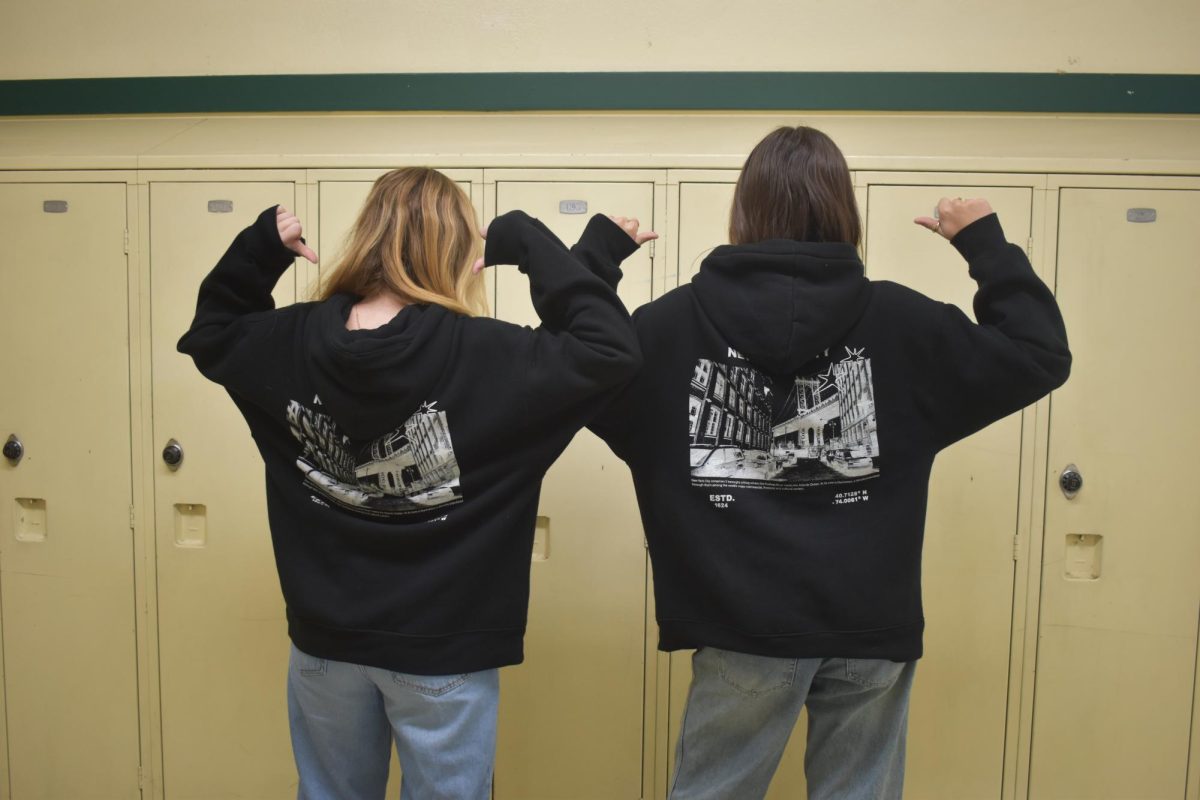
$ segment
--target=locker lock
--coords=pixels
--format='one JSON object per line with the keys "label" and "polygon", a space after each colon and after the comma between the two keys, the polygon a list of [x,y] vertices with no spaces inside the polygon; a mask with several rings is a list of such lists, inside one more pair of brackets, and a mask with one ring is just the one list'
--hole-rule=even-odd
{"label": "locker lock", "polygon": [[11,434],[3,447],[3,456],[10,461],[13,466],[17,466],[24,454],[24,446],[15,434]]}
{"label": "locker lock", "polygon": [[1059,482],[1060,487],[1067,499],[1073,499],[1081,489],[1083,485],[1083,478],[1075,464],[1070,464],[1060,473]]}
{"label": "locker lock", "polygon": [[184,454],[181,446],[176,440],[171,439],[164,448],[162,452],[162,459],[170,469],[177,470],[180,466],[183,460]]}

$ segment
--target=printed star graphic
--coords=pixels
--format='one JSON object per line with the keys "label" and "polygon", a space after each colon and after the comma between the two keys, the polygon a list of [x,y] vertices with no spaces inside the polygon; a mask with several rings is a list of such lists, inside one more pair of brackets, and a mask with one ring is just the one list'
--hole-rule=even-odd
{"label": "printed star graphic", "polygon": [[818,394],[823,393],[826,389],[835,384],[835,380],[833,376],[834,368],[833,364],[831,363],[825,372],[817,375],[820,381],[820,383],[817,390]]}
{"label": "printed star graphic", "polygon": [[432,401],[423,403],[418,413],[427,414],[435,414],[439,413],[436,408],[436,403],[439,401]]}
{"label": "printed star graphic", "polygon": [[847,346],[845,348],[848,354],[848,356],[842,360],[847,361],[855,362],[864,360],[863,352],[865,351],[865,347],[857,348],[851,348]]}

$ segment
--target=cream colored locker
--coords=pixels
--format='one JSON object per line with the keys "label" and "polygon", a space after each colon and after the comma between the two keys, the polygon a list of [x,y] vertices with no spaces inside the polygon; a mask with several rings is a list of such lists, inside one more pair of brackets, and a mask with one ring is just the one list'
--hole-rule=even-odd
{"label": "cream colored locker", "polygon": [[[910,715],[906,797],[959,799],[997,796],[1001,790],[1007,708],[1008,674],[1021,439],[1021,416],[1012,416],[940,454],[931,481],[924,553],[925,655],[918,668]],[[929,213],[941,196],[985,196],[998,209],[1010,241],[1028,241],[1032,202],[1032,189],[1015,187],[875,185],[858,198],[867,222],[865,239],[869,278],[895,280],[945,302],[954,302],[970,314],[974,287],[964,262],[950,245],[912,224],[913,217]],[[732,185],[687,182],[680,185],[679,264],[681,283],[690,279],[711,247],[726,242]],[[802,714],[767,798],[802,797],[806,717]],[[673,754],[691,675],[690,652],[672,655],[669,744]]]}
{"label": "cream colored locker", "polygon": [[[645,671],[646,552],[629,470],[592,433],[583,430],[548,473],[543,486],[531,583],[531,599],[524,665],[503,670],[495,793],[496,800],[546,800],[564,798],[611,800],[642,797]],[[567,245],[574,244],[593,212],[637,217],[647,229],[654,223],[654,185],[649,182],[571,182],[503,180],[496,184],[496,213],[518,208],[544,221]],[[497,267],[496,312],[501,319],[533,326],[539,324],[530,300],[528,279],[512,266]],[[649,247],[644,247],[624,262],[619,294],[630,311],[651,299],[651,261]]]}
{"label": "cream colored locker", "polygon": [[[311,220],[301,220],[309,230],[318,230],[318,237],[305,236],[319,252],[321,273],[336,267],[340,253],[375,180],[383,171],[338,170],[318,173],[318,214]],[[476,171],[442,170],[448,176],[454,178],[470,197],[478,185],[480,176]],[[393,747],[387,794],[389,798],[399,796],[401,775],[397,756]],[[494,287],[494,278],[490,272],[485,276]],[[313,296],[314,286],[301,293]],[[477,206],[476,213],[478,219],[482,218]],[[488,296],[494,298],[494,290]]]}
{"label": "cream colored locker", "polygon": [[[937,457],[930,483],[922,570],[923,600],[926,618],[925,655],[918,664],[910,714],[905,796],[954,800],[999,796],[1003,780],[1009,692],[1009,676],[1022,441],[1022,414],[1014,414],[945,450]],[[1030,187],[973,185],[915,186],[871,185],[868,194],[866,254],[868,277],[900,282],[935,299],[959,306],[971,318],[976,283],[969,277],[966,262],[948,242],[911,222],[915,216],[931,214],[940,197],[986,197],[998,214],[1008,240],[1025,246],[1030,238],[1033,192]]]}
{"label": "cream colored locker", "polygon": [[14,434],[24,447],[20,460],[0,459],[0,566],[7,767],[4,778],[13,799],[138,798],[139,736],[133,561],[127,259],[125,254],[126,188],[124,184],[45,184],[0,184],[0,280],[5,304],[0,319],[0,369],[6,384],[0,399],[0,443]]}
{"label": "cream colored locker", "polygon": [[[319,237],[306,237],[319,249],[321,274],[335,267],[356,218],[376,178],[386,172],[382,170],[325,170],[317,173],[319,204],[318,214],[314,215],[308,230],[319,231]],[[477,221],[482,225],[481,190],[482,173],[477,170],[443,169],[439,171],[456,181],[472,200],[475,207]],[[495,296],[495,280],[493,271],[487,271],[484,276],[488,286],[489,307]],[[315,286],[301,287],[302,300],[311,297]]]}
{"label": "cream colored locker", "polygon": [[[1196,254],[1200,248],[1200,191],[1065,189],[1060,192],[1057,284],[1074,356],[1072,377],[1052,398],[1040,623],[1029,798],[1183,798],[1187,779],[1200,600],[1200,502],[1190,460],[1200,443],[1195,396],[1200,387],[1200,369],[1194,351],[1200,332],[1194,305],[1200,291]],[[1059,486],[1060,475],[1072,463],[1083,477],[1082,489],[1070,500]]]}
{"label": "cream colored locker", "polygon": [[[189,357],[176,353],[176,342],[191,324],[200,283],[238,232],[268,206],[281,203],[294,210],[294,186],[291,182],[159,183],[150,185],[150,233],[155,513],[157,545],[158,623],[164,790],[168,800],[232,798],[294,798],[297,781],[287,728],[285,685],[288,650],[284,610],[267,527],[263,464],[243,419],[224,390],[201,376]],[[274,292],[277,306],[294,301],[295,271],[288,271]],[[182,450],[182,463],[174,470],[157,454],[174,440]]]}

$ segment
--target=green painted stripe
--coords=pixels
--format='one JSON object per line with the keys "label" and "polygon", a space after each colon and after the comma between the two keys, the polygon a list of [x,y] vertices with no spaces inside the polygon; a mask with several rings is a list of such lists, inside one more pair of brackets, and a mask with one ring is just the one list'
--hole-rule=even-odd
{"label": "green painted stripe", "polygon": [[989,73],[709,72],[565,73],[479,73],[272,75],[108,78],[0,81],[0,116],[29,115],[259,112],[388,111],[673,110],[746,110],[1111,113],[1136,114],[1200,114],[1200,75]]}

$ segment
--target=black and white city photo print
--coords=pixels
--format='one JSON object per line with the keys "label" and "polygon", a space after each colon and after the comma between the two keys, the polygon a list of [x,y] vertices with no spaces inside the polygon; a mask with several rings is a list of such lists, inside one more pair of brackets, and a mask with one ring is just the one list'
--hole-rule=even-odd
{"label": "black and white city photo print", "polygon": [[814,362],[812,370],[783,381],[774,381],[752,366],[702,359],[695,366],[688,399],[691,474],[693,486],[795,489],[860,482],[878,475],[879,448],[870,358],[865,357],[863,348],[846,348],[840,360],[826,356]]}

